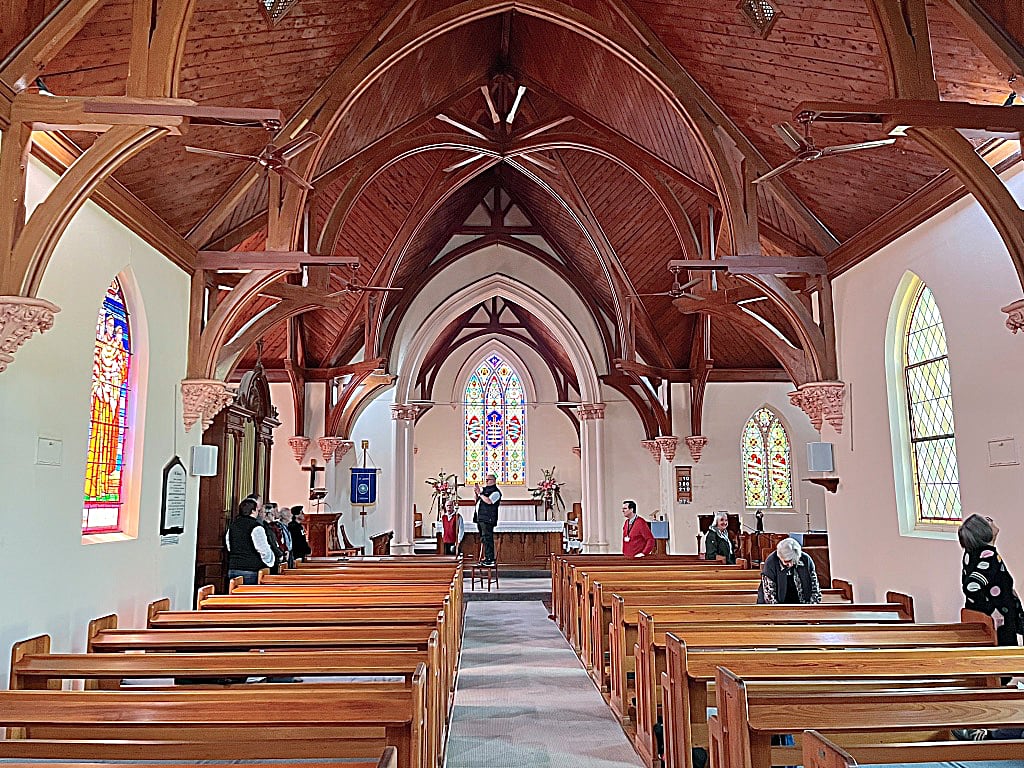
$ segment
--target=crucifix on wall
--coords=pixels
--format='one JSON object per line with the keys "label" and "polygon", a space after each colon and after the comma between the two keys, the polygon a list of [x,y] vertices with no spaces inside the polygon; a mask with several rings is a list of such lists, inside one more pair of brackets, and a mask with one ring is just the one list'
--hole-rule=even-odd
{"label": "crucifix on wall", "polygon": [[315,459],[311,459],[309,467],[302,467],[302,471],[310,473],[309,487],[311,492],[312,493],[317,486],[317,474],[326,471],[326,467],[317,466],[317,462]]}

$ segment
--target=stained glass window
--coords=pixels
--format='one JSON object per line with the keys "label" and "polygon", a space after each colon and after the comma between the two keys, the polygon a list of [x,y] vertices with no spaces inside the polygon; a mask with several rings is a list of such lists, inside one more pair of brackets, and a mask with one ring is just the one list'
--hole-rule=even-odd
{"label": "stained glass window", "polygon": [[940,313],[931,290],[922,284],[913,306],[904,342],[904,378],[907,396],[912,472],[917,521],[928,523],[960,522],[962,516],[954,430],[954,422],[946,338]]}
{"label": "stained glass window", "polygon": [[124,501],[122,497],[126,439],[131,426],[127,418],[130,393],[129,383],[132,355],[132,338],[128,311],[120,282],[116,278],[108,287],[98,314],[92,369],[90,424],[86,469],[82,526],[83,533],[115,532],[121,529],[121,512]]}
{"label": "stained glass window", "polygon": [[526,446],[525,442],[526,400],[522,382],[517,372],[497,354],[492,354],[479,363],[469,378],[464,391],[465,425],[464,431],[465,483],[482,483],[487,474],[495,474],[499,484],[525,485]]}
{"label": "stained glass window", "polygon": [[745,504],[746,508],[767,509],[790,509],[793,505],[790,442],[784,426],[777,415],[766,406],[754,413],[744,426],[741,442],[741,455]]}

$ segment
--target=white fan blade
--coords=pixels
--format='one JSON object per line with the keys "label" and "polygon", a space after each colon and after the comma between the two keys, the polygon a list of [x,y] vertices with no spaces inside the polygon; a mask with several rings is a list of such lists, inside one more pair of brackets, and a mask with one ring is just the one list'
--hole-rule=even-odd
{"label": "white fan blade", "polygon": [[691,288],[695,287],[701,283],[703,279],[702,277],[697,277],[691,279],[685,283],[680,286],[681,290],[685,291]]}
{"label": "white fan blade", "polygon": [[186,145],[185,150],[190,153],[205,155],[216,157],[232,159],[242,159],[252,161],[257,161],[261,160],[258,156],[219,150],[210,149]]}
{"label": "white fan blade", "polygon": [[685,298],[697,301],[704,301],[705,297],[695,294],[688,292],[684,292],[680,294],[679,298]]}
{"label": "white fan blade", "polygon": [[638,297],[650,297],[665,296],[669,296],[671,292],[665,292],[651,293],[637,294]]}
{"label": "white fan blade", "polygon": [[821,157],[825,157],[850,152],[876,148],[893,144],[897,140],[894,138],[888,138],[879,140],[851,144],[826,147],[821,150]]}
{"label": "white fan blade", "polygon": [[753,180],[753,184],[759,184],[771,179],[786,172],[801,162],[800,158],[792,158],[792,159],[759,177]]}
{"label": "white fan blade", "polygon": [[307,148],[318,141],[320,136],[313,132],[305,132],[283,146],[277,148],[277,153],[282,159],[287,160],[298,155]]}
{"label": "white fan blade", "polygon": [[798,131],[788,122],[784,122],[779,124],[774,124],[773,128],[787,146],[795,152],[801,152],[807,148],[807,143]]}

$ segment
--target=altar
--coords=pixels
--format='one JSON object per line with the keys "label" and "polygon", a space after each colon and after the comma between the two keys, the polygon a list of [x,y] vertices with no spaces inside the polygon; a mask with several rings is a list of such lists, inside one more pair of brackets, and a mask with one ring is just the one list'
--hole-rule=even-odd
{"label": "altar", "polygon": [[[543,510],[540,499],[531,499],[519,500],[502,498],[499,509],[499,521],[536,521],[543,516]],[[474,514],[476,503],[473,499],[463,499],[458,502],[460,514],[466,522],[471,522]]]}
{"label": "altar", "polygon": [[[550,553],[561,553],[564,523],[560,521],[514,520],[500,519],[495,531],[495,553],[499,566],[538,569],[548,569]],[[470,519],[463,524],[465,534],[461,551],[468,560],[477,560],[480,552],[480,538],[478,528]],[[443,552],[440,523],[434,522],[434,529],[439,553]],[[504,515],[504,504],[500,514]]]}

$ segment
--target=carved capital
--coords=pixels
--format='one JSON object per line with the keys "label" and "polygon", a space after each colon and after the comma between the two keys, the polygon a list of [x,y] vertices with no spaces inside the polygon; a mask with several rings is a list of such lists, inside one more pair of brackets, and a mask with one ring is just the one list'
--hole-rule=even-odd
{"label": "carved capital", "polygon": [[672,462],[675,458],[678,442],[678,437],[672,436],[661,436],[656,439],[657,446],[660,450],[663,457],[667,462]]}
{"label": "carved capital", "polygon": [[1008,316],[1005,322],[1006,326],[1011,332],[1015,334],[1020,330],[1024,329],[1024,299],[1020,299],[1001,308],[1001,311],[1007,314]]}
{"label": "carved capital", "polygon": [[605,404],[601,403],[589,403],[587,404],[582,404],[577,407],[577,413],[580,420],[603,420],[605,415]]}
{"label": "carved capital", "polygon": [[581,458],[581,448],[580,446],[576,446],[571,449],[574,454],[577,458]]}
{"label": "carved capital", "polygon": [[661,456],[661,450],[655,438],[650,440],[642,440],[641,444],[650,454],[656,464],[660,464]]}
{"label": "carved capital", "polygon": [[15,352],[36,332],[43,333],[52,328],[55,314],[60,311],[60,307],[47,300],[17,296],[0,296],[0,373],[6,370],[7,366],[13,361]]}
{"label": "carved capital", "polygon": [[699,463],[702,453],[708,442],[708,437],[700,435],[689,436],[685,440],[691,457],[695,463]]}
{"label": "carved capital", "polygon": [[790,402],[804,411],[810,419],[813,427],[817,430],[821,429],[823,420],[830,424],[837,432],[841,434],[844,418],[843,409],[846,387],[845,382],[835,381],[827,382],[811,382],[799,386],[797,390],[789,393]]}
{"label": "carved capital", "polygon": [[318,439],[318,443],[325,465],[330,462],[335,458],[336,452],[344,441],[341,437],[334,437],[326,436]]}
{"label": "carved capital", "polygon": [[309,438],[301,436],[288,437],[288,443],[292,450],[296,462],[301,466],[305,454],[311,442]]}
{"label": "carved capital", "polygon": [[334,460],[335,464],[340,463],[345,456],[351,451],[354,446],[354,442],[350,440],[342,440],[338,443],[334,453]]}
{"label": "carved capital", "polygon": [[181,381],[183,409],[183,419],[186,431],[190,431],[192,427],[197,421],[201,421],[202,431],[206,430],[220,411],[232,402],[236,392],[223,381],[206,379],[186,379]]}
{"label": "carved capital", "polygon": [[400,404],[392,404],[391,409],[392,419],[397,421],[401,420],[406,421],[415,421],[419,413],[419,407],[416,405]]}

